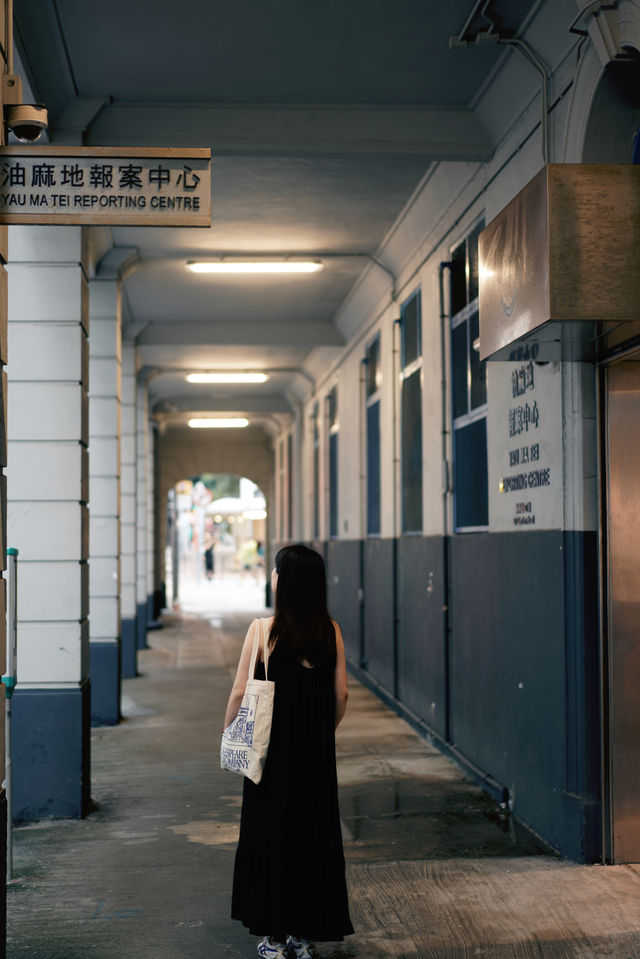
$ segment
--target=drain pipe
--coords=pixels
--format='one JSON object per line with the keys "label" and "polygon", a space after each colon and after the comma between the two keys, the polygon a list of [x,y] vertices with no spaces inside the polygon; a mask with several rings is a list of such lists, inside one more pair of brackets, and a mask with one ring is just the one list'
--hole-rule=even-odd
{"label": "drain pipe", "polygon": [[[493,21],[487,12],[491,0],[478,0],[460,33],[449,38],[449,49],[468,47],[472,43],[478,46],[485,46],[501,44],[513,46],[539,74],[541,79],[541,122],[543,163],[549,163],[548,121],[548,94],[549,72],[543,61],[523,38],[501,36]],[[481,5],[481,15],[490,25],[490,29],[486,31],[481,31],[476,34],[473,40],[466,39],[465,35]]]}
{"label": "drain pipe", "polygon": [[450,601],[448,499],[451,487],[447,443],[448,431],[447,398],[446,351],[447,319],[448,315],[445,306],[444,279],[444,270],[451,270],[453,265],[451,261],[442,261],[439,266],[439,289],[441,352],[441,448],[442,470],[442,525],[443,613],[444,672],[445,686],[445,737],[447,742],[451,742],[450,691]]}
{"label": "drain pipe", "polygon": [[7,559],[7,614],[6,647],[6,673],[1,677],[5,688],[5,778],[4,782],[7,814],[6,880],[10,883],[13,879],[13,788],[11,735],[12,699],[17,680],[17,570],[18,549],[11,547],[6,549]]}
{"label": "drain pipe", "polygon": [[393,456],[393,553],[392,557],[393,569],[392,578],[393,604],[393,694],[396,701],[399,696],[399,635],[398,558],[398,538],[399,534],[398,509],[399,465],[397,410],[397,395],[399,372],[399,353],[398,340],[399,330],[402,321],[399,317],[393,321],[392,334],[392,372],[393,386],[392,390]]}
{"label": "drain pipe", "polygon": [[516,37],[512,38],[502,37],[499,33],[487,32],[477,33],[475,40],[476,45],[487,45],[500,44],[513,46],[521,55],[538,73],[540,77],[541,95],[541,123],[543,163],[549,164],[548,109],[548,95],[549,71],[542,60],[524,39]]}
{"label": "drain pipe", "polygon": [[540,75],[541,89],[541,105],[542,115],[541,120],[543,161],[546,165],[550,162],[549,153],[548,118],[548,95],[549,73],[543,61],[523,39],[517,38],[500,38],[500,43],[511,45],[529,62]]}

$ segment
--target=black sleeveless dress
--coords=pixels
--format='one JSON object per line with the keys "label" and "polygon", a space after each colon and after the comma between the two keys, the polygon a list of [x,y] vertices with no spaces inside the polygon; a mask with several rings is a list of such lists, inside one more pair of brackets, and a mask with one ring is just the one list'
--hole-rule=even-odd
{"label": "black sleeveless dress", "polygon": [[[232,917],[242,922],[256,936],[270,935],[282,942],[289,933],[317,941],[337,941],[354,932],[349,915],[337,790],[334,724],[334,664],[307,668],[293,658],[281,653],[277,643],[269,658],[269,679],[275,681],[274,713],[269,748],[262,779],[258,785],[245,778],[239,842],[236,854],[232,898]],[[256,668],[256,678],[264,678],[264,663]]]}

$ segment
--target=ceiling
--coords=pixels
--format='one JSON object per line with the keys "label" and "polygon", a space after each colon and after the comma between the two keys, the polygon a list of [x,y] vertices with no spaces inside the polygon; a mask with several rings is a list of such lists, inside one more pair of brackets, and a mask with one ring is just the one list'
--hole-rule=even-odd
{"label": "ceiling", "polygon": [[[488,46],[465,53],[449,49],[450,35],[471,39],[478,30],[492,30],[480,7],[505,35],[514,35],[539,4],[539,0],[447,0],[326,0],[317,6],[294,0],[240,0],[233,4],[207,0],[112,0],[108,5],[92,0],[15,0],[16,45],[34,96],[49,107],[51,141],[60,144],[209,147],[213,150],[213,196],[211,229],[113,227],[111,240],[134,264],[124,279],[126,337],[137,341],[141,361],[150,373],[150,400],[156,413],[244,411],[266,424],[290,410],[291,395],[308,387],[304,365],[314,347],[340,346],[344,339],[334,319],[340,307],[429,167],[440,160],[485,160],[494,148],[473,111],[473,100],[505,49]],[[208,254],[309,254],[323,259],[323,272],[290,277],[216,277],[189,273],[185,262]],[[264,386],[216,387],[187,384],[184,371],[228,368],[274,371]]]}

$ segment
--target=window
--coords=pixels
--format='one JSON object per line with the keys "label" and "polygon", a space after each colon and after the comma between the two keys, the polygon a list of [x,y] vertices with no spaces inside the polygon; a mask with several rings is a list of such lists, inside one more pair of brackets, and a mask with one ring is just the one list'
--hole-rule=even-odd
{"label": "window", "polygon": [[479,359],[478,267],[478,236],[484,225],[480,222],[466,239],[453,250],[451,276],[451,349],[452,383],[455,527],[457,531],[481,529],[488,527],[488,486],[486,421],[487,411],[486,362]]}
{"label": "window", "polygon": [[380,408],[381,386],[380,345],[379,334],[366,351],[365,359],[366,371],[366,443],[367,457],[366,461],[367,507],[367,535],[379,535],[381,530],[381,477],[380,454]]}
{"label": "window", "polygon": [[293,537],[293,434],[289,433],[287,440],[287,524],[286,535],[290,541]]}
{"label": "window", "polygon": [[402,477],[402,531],[406,533],[421,532],[423,524],[422,507],[422,383],[421,302],[420,290],[401,306],[401,455]]}
{"label": "window", "polygon": [[337,389],[335,386],[327,396],[328,453],[329,509],[329,535],[332,539],[338,536],[338,435],[339,431]]}
{"label": "window", "polygon": [[317,540],[320,536],[320,461],[319,463],[320,451],[319,416],[319,405],[316,401],[313,408],[312,419],[313,468],[313,538]]}
{"label": "window", "polygon": [[278,528],[279,540],[282,541],[284,537],[285,496],[285,488],[284,483],[285,479],[284,470],[284,439],[278,444],[277,451],[277,465],[278,487]]}

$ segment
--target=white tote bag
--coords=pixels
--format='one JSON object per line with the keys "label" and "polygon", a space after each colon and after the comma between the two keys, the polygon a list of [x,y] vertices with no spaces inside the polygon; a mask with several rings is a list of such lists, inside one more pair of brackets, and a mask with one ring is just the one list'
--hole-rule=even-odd
{"label": "white tote bag", "polygon": [[[268,644],[264,638],[263,621],[258,618],[254,638],[253,649],[249,669],[249,676],[240,708],[235,719],[223,732],[221,744],[221,767],[247,777],[256,784],[260,783],[269,745],[275,689],[275,683],[268,680]],[[265,665],[265,680],[254,679],[258,650],[262,645]]]}

